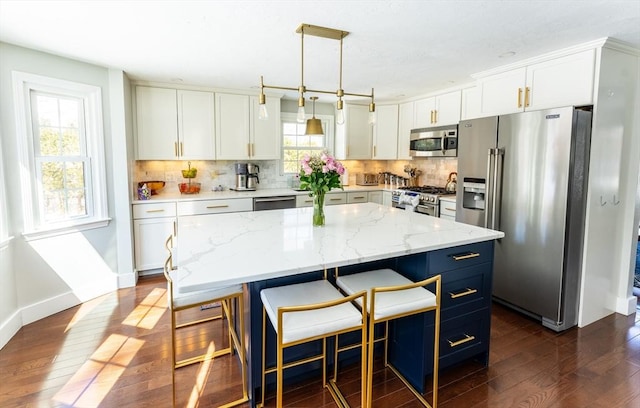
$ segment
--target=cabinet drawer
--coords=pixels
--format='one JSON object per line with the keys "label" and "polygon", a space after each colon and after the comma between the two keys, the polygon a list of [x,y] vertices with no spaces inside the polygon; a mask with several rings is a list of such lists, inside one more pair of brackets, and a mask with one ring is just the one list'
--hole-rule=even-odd
{"label": "cabinet drawer", "polygon": [[453,203],[448,201],[440,200],[440,218],[445,218],[449,219],[451,218],[455,219],[456,211],[456,204],[454,201]]}
{"label": "cabinet drawer", "polygon": [[489,307],[491,299],[491,263],[486,263],[470,267],[449,271],[443,274],[442,287],[442,320],[444,320],[455,317],[480,309]]}
{"label": "cabinet drawer", "polygon": [[369,197],[369,193],[367,192],[351,192],[347,193],[347,203],[363,203],[368,202]]}
{"label": "cabinet drawer", "polygon": [[475,265],[487,262],[491,263],[494,255],[493,248],[493,240],[483,242],[438,250],[429,254],[429,265],[428,269],[430,274],[437,274],[446,271]]}
{"label": "cabinet drawer", "polygon": [[309,194],[306,194],[302,195],[297,195],[296,198],[296,208],[305,207],[309,207],[313,206],[313,198],[308,195]]}
{"label": "cabinet drawer", "polygon": [[347,193],[330,193],[325,196],[325,205],[329,205],[346,204],[347,202]]}
{"label": "cabinet drawer", "polygon": [[205,214],[213,214],[233,212],[253,211],[253,202],[251,198],[231,199],[209,200],[184,201],[178,202],[178,215],[183,216]]}
{"label": "cabinet drawer", "polygon": [[168,217],[176,217],[176,204],[172,202],[164,203],[157,203],[133,204],[133,219],[153,218]]}
{"label": "cabinet drawer", "polygon": [[440,367],[446,367],[471,357],[480,353],[487,353],[489,348],[489,333],[490,313],[488,308],[487,308],[452,319],[442,321],[439,346],[440,362]]}

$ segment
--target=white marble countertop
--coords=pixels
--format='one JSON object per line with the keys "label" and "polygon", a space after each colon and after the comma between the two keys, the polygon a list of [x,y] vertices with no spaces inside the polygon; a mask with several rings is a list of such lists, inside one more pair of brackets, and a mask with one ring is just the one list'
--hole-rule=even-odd
{"label": "white marble countertop", "polygon": [[[222,199],[253,198],[258,197],[301,195],[308,194],[308,192],[295,190],[291,188],[266,188],[264,189],[258,189],[254,191],[237,191],[231,190],[217,191],[202,191],[197,194],[182,194],[178,191],[170,192],[163,190],[160,194],[152,196],[149,200],[133,200],[132,204],[150,203],[201,200]],[[349,186],[344,186],[344,190],[334,189],[330,193],[354,192],[373,191],[385,191],[384,185],[372,186],[363,186],[351,185]],[[390,188],[385,190],[392,191]]]}
{"label": "white marble countertop", "polygon": [[179,269],[177,287],[180,292],[196,291],[222,285],[255,281],[405,255],[472,243],[497,239],[504,236],[503,232],[495,231],[372,203],[329,206],[325,207],[326,223],[325,227],[313,227],[311,223],[313,208],[306,208],[179,217],[177,237],[177,264]]}

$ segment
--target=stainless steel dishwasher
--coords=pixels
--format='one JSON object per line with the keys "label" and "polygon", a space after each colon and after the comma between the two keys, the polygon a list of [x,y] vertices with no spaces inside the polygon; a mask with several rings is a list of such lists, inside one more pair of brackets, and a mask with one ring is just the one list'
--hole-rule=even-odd
{"label": "stainless steel dishwasher", "polygon": [[257,211],[279,209],[296,208],[296,198],[294,194],[290,196],[279,196],[261,197],[257,197],[253,199],[253,210]]}

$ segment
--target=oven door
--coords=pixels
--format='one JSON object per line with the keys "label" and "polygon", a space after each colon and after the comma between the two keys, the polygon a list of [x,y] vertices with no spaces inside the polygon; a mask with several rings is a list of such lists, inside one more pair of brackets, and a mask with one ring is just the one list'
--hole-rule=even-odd
{"label": "oven door", "polygon": [[432,216],[437,217],[439,216],[438,211],[438,207],[437,205],[429,204],[419,204],[416,208],[416,212],[423,214]]}

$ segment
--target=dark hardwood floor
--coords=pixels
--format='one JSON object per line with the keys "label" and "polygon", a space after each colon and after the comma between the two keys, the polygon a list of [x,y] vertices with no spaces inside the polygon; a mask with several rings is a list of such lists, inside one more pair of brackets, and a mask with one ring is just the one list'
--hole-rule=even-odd
{"label": "dark hardwood floor", "polygon": [[[117,291],[23,327],[0,352],[0,407],[169,407],[171,402],[169,315],[166,311],[165,283],[162,277],[142,278],[137,287]],[[443,371],[440,376],[439,408],[503,407],[598,408],[640,408],[640,320],[634,315],[627,317],[615,314],[581,329],[574,328],[558,335],[533,321],[499,305],[493,304],[490,364],[487,369],[473,362]],[[240,391],[239,369],[235,359],[223,357],[210,362],[179,369],[177,376],[179,406],[210,407],[235,399]],[[415,407],[419,405],[395,377],[378,362],[374,382],[374,408]],[[334,407],[331,397],[316,380],[286,389],[285,404],[292,407]],[[185,354],[228,342],[219,321],[205,329],[194,329],[178,343]],[[339,384],[351,403],[358,406],[358,367],[347,367],[340,371]]]}

